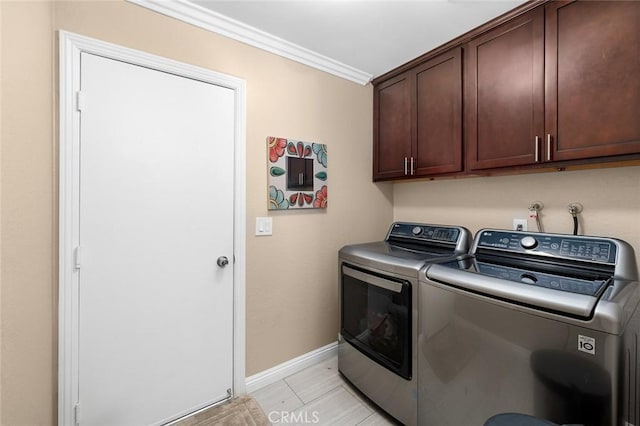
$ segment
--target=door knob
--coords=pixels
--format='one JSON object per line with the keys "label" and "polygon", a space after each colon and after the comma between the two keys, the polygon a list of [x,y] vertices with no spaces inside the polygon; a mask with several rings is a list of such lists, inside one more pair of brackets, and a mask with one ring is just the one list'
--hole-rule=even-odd
{"label": "door knob", "polygon": [[225,256],[220,256],[217,260],[217,265],[222,268],[224,268],[229,262],[227,257]]}

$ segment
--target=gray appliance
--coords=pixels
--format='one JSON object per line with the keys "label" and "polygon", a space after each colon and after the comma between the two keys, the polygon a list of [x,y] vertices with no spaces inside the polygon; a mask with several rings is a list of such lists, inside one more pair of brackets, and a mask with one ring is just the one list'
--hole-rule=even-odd
{"label": "gray appliance", "polygon": [[417,381],[416,376],[418,308],[417,298],[418,274],[427,262],[446,260],[467,252],[472,240],[471,232],[461,227],[398,222],[392,225],[384,241],[344,246],[339,252],[340,296],[340,328],[338,354],[339,370],[343,376],[381,408],[406,425],[417,425]]}
{"label": "gray appliance", "polygon": [[640,425],[638,339],[640,323],[638,272],[633,249],[626,242],[609,238],[484,229],[477,234],[469,255],[447,263],[428,266],[420,273],[420,302],[418,363],[419,369],[419,425],[482,425],[489,420],[521,417],[521,424],[530,424],[531,416],[559,424],[606,425]]}

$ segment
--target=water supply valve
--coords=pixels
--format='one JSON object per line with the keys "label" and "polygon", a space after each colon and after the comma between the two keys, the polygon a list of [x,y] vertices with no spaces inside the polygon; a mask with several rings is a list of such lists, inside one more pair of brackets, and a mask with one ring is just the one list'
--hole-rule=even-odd
{"label": "water supply valve", "polygon": [[539,201],[533,201],[529,206],[529,218],[535,219],[538,232],[543,232],[543,229],[540,216],[540,212],[544,207],[544,206],[543,202]]}

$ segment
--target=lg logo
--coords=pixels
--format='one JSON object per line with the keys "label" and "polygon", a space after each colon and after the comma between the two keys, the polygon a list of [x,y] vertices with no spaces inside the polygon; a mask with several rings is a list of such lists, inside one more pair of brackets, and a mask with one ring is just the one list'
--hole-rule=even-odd
{"label": "lg logo", "polygon": [[578,350],[587,353],[594,355],[595,355],[596,343],[595,338],[590,337],[581,335],[578,335]]}

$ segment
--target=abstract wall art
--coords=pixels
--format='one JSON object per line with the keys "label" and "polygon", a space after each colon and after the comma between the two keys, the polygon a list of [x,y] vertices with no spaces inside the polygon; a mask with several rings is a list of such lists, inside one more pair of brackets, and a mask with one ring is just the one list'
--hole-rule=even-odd
{"label": "abstract wall art", "polygon": [[327,146],[323,144],[269,136],[267,140],[269,195],[269,210],[296,209],[319,209],[327,208]]}

